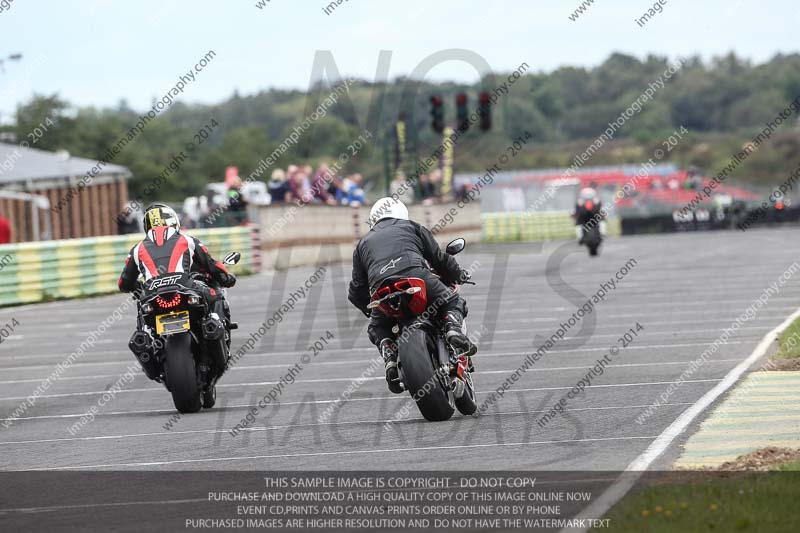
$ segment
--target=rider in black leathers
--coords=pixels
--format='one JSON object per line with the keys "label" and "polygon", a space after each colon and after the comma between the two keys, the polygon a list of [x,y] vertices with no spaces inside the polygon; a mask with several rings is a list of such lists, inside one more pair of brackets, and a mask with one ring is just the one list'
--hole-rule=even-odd
{"label": "rider in black leathers", "polygon": [[[579,244],[583,244],[585,236],[584,233],[585,226],[595,218],[594,224],[600,226],[601,234],[605,234],[605,217],[603,216],[602,203],[595,187],[591,186],[581,190],[572,213],[575,223],[576,233],[579,240]],[[587,206],[592,206],[588,210]]]}
{"label": "rider in black leathers", "polygon": [[[386,378],[390,390],[395,393],[402,393],[397,366],[398,353],[392,330],[395,322],[377,309],[369,310],[367,306],[373,293],[388,279],[400,275],[425,280],[429,307],[444,321],[447,341],[460,353],[473,354],[478,350],[463,331],[463,321],[467,314],[466,302],[449,286],[455,283],[462,283],[470,278],[469,272],[461,268],[453,257],[443,252],[428,229],[408,219],[408,210],[402,203],[392,198],[383,198],[374,205],[370,214],[371,231],[356,244],[353,259],[353,271],[348,294],[349,301],[371,319],[367,332],[371,342],[377,346],[385,363]],[[441,278],[431,272],[431,266]]]}

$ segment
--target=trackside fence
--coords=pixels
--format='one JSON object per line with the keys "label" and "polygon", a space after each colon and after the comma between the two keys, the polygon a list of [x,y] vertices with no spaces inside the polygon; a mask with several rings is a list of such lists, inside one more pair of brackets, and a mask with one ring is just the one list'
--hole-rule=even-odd
{"label": "trackside fence", "polygon": [[[117,291],[117,280],[124,264],[125,258],[131,247],[142,238],[140,234],[122,236],[102,237],[24,243],[0,246],[0,306],[103,294]],[[255,272],[260,270],[260,241],[257,228],[239,226],[230,228],[191,230],[186,232],[201,240],[215,257],[221,260],[227,252],[238,251],[242,253],[242,260],[233,270],[238,273]]]}

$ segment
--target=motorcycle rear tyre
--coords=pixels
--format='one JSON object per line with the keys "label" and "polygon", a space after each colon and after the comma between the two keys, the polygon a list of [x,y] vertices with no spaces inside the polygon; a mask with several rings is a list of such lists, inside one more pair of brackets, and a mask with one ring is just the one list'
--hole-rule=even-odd
{"label": "motorcycle rear tyre", "polygon": [[418,328],[413,328],[404,332],[398,343],[399,359],[405,386],[415,401],[419,410],[425,419],[429,421],[445,421],[451,419],[456,407],[450,402],[450,396],[443,386],[440,380],[435,374],[435,370],[426,340],[426,332]]}
{"label": "motorcycle rear tyre", "polygon": [[164,364],[165,375],[176,409],[181,413],[194,413],[199,411],[202,405],[201,398],[201,393],[198,383],[196,368],[191,348],[191,337],[187,332],[177,335],[167,336],[165,346],[166,357]]}

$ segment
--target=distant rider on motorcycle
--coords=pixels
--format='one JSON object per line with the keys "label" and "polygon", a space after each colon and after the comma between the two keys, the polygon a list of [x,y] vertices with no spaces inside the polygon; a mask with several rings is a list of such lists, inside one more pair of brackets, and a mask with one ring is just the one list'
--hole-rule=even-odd
{"label": "distant rider on motorcycle", "polygon": [[584,244],[584,226],[593,219],[596,219],[595,224],[600,225],[600,234],[606,236],[606,224],[602,209],[602,204],[598,194],[595,188],[591,186],[581,189],[576,201],[576,205],[572,213],[576,226],[576,236],[579,240],[579,244]]}
{"label": "distant rider on motorcycle", "polygon": [[196,283],[195,288],[206,298],[212,311],[211,318],[218,321],[231,320],[227,302],[213,286],[230,287],[234,286],[236,279],[221,262],[214,259],[209,253],[207,248],[198,239],[181,233],[179,217],[173,209],[163,204],[151,204],[144,212],[144,221],[145,238],[131,249],[126,259],[125,265],[118,281],[118,286],[121,292],[133,292],[139,288],[138,277],[143,276],[145,281],[170,273],[198,272],[206,275],[209,285]]}
{"label": "distant rider on motorcycle", "polygon": [[[376,309],[369,310],[367,306],[373,293],[389,278],[401,276],[420,278],[425,281],[430,309],[444,322],[447,342],[458,352],[473,355],[477,350],[464,331],[463,321],[467,314],[466,302],[450,286],[456,283],[462,283],[470,279],[469,272],[461,268],[453,257],[443,252],[429,230],[417,223],[409,220],[408,210],[403,203],[388,196],[377,201],[371,209],[369,222],[372,229],[357,243],[353,257],[353,271],[348,293],[349,301],[370,318],[368,333],[370,341],[377,346],[385,364],[386,379],[391,393],[402,393],[397,365],[398,349],[392,332],[393,320]],[[431,266],[441,279],[430,271]]]}

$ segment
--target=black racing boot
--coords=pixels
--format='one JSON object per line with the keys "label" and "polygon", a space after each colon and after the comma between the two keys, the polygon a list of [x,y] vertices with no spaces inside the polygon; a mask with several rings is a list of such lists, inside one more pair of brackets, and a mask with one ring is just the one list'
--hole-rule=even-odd
{"label": "black racing boot", "polygon": [[397,347],[393,340],[386,338],[381,341],[379,345],[379,350],[385,363],[385,371],[388,387],[391,392],[397,394],[403,392],[399,376],[399,370],[397,365],[398,355]]}
{"label": "black racing boot", "polygon": [[477,352],[477,347],[466,335],[463,331],[463,318],[460,313],[453,311],[448,311],[445,316],[444,320],[445,324],[445,340],[453,347],[457,354],[461,355],[472,356]]}

